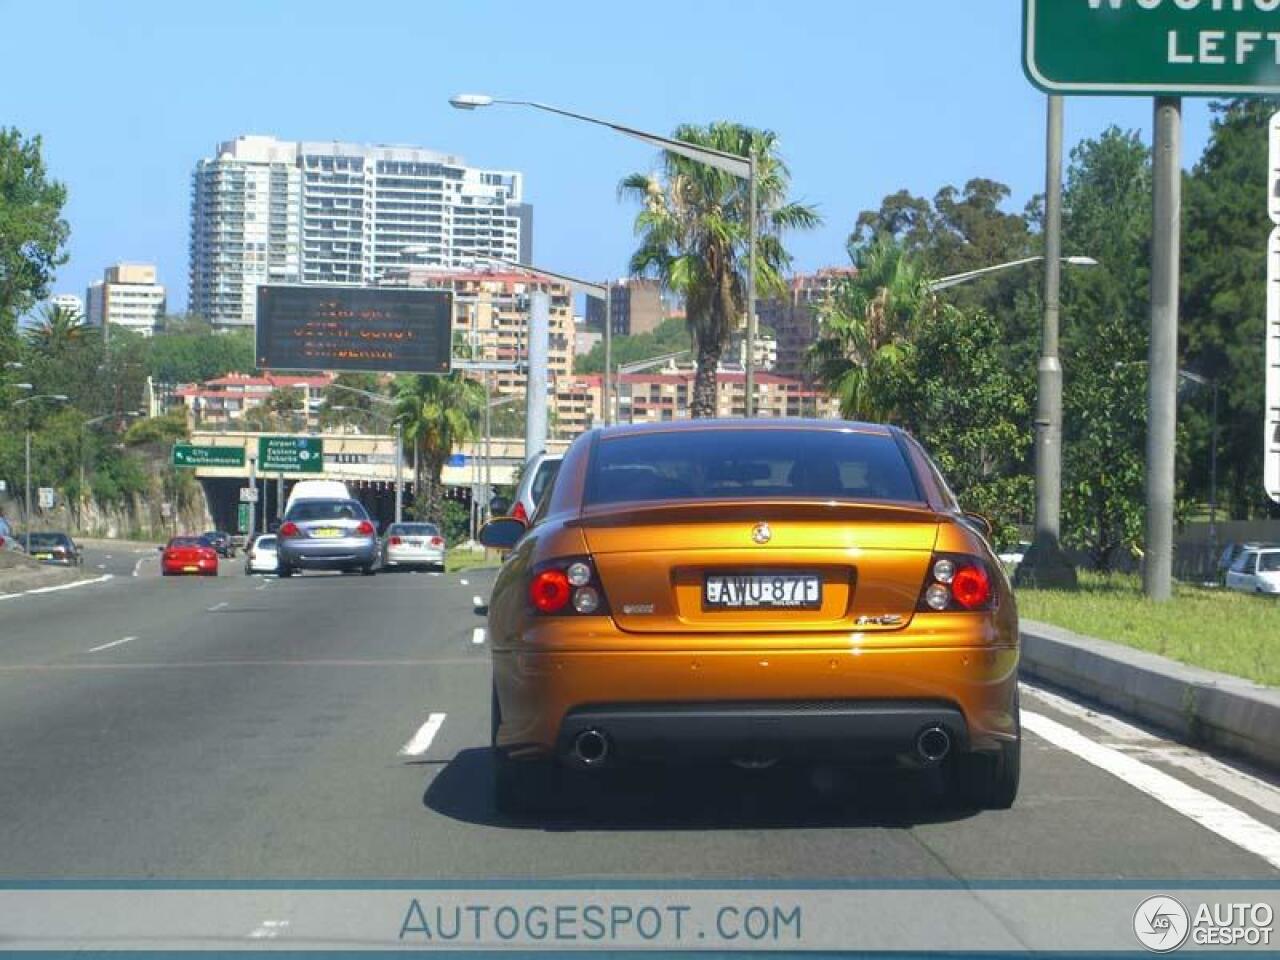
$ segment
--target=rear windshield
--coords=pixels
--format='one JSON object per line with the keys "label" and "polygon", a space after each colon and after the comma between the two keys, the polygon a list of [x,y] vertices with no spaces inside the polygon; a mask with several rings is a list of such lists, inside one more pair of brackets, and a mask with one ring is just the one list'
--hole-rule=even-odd
{"label": "rear windshield", "polygon": [[405,536],[434,537],[439,535],[438,528],[431,524],[394,524],[388,529],[387,533]]}
{"label": "rear windshield", "polygon": [[340,519],[350,519],[365,520],[367,516],[363,508],[358,502],[349,500],[307,500],[296,503],[287,513],[287,519],[295,521],[306,521]]}
{"label": "rear windshield", "polygon": [[887,435],[821,430],[796,431],[719,429],[642,434],[601,439],[594,450],[585,499],[588,504],[674,499],[807,498],[920,502],[922,498],[906,458],[893,438]]}
{"label": "rear windshield", "polygon": [[30,536],[30,543],[33,548],[40,547],[49,548],[47,547],[67,546],[69,543],[69,539],[66,534],[33,533]]}
{"label": "rear windshield", "polygon": [[209,546],[208,541],[201,537],[174,537],[169,544],[170,547],[200,547]]}
{"label": "rear windshield", "polygon": [[540,503],[543,494],[555,479],[562,461],[558,459],[553,460],[547,459],[540,464],[536,472],[530,487],[530,500],[535,505]]}
{"label": "rear windshield", "polygon": [[277,544],[277,538],[273,535],[266,535],[257,539],[254,544],[255,548],[262,549],[275,549]]}

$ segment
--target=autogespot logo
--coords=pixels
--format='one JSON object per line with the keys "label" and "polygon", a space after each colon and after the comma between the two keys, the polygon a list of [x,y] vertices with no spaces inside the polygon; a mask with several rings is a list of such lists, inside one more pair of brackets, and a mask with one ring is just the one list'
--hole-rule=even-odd
{"label": "autogespot logo", "polygon": [[1141,903],[1134,914],[1133,924],[1135,934],[1142,945],[1152,951],[1162,953],[1174,950],[1181,946],[1187,938],[1190,926],[1190,918],[1184,906],[1177,900],[1168,896],[1158,895],[1149,898]]}

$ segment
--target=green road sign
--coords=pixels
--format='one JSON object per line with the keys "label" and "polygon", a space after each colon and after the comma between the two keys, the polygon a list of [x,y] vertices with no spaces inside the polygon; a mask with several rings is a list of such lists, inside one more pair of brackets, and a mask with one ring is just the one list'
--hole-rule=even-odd
{"label": "green road sign", "polygon": [[177,467],[189,467],[193,468],[204,467],[243,467],[245,463],[244,447],[225,447],[197,445],[180,443],[174,445],[172,453],[172,464]]}
{"label": "green road sign", "polygon": [[323,441],[317,437],[285,436],[264,437],[259,437],[259,449],[258,470],[265,472],[304,473],[323,473]]}
{"label": "green road sign", "polygon": [[250,521],[250,503],[242,503],[238,505],[238,510],[237,533],[248,533]]}
{"label": "green road sign", "polygon": [[1049,93],[1195,96],[1269,94],[1280,91],[1280,27],[1277,0],[1024,0],[1024,69],[1034,85]]}

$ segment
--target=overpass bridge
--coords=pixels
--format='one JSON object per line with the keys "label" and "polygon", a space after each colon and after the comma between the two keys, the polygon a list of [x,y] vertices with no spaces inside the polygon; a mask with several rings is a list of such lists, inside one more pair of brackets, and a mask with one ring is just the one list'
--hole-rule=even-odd
{"label": "overpass bridge", "polygon": [[[243,466],[201,466],[193,469],[204,490],[211,515],[219,529],[239,530],[240,489],[249,486],[254,473],[259,494],[257,517],[277,519],[294,483],[302,479],[341,480],[383,526],[394,519],[395,439],[391,434],[315,433],[293,435],[320,439],[324,462],[320,472],[282,474],[255,469],[260,437],[281,435],[276,433],[195,430],[188,442],[194,445],[244,450]],[[456,451],[442,473],[450,496],[470,505],[474,494],[489,480],[495,488],[512,485],[524,460],[524,439],[492,438],[487,444],[482,440],[467,443]],[[412,503],[415,488],[412,454],[406,451],[401,472],[405,504]],[[548,440],[547,450],[562,453],[569,441]]]}

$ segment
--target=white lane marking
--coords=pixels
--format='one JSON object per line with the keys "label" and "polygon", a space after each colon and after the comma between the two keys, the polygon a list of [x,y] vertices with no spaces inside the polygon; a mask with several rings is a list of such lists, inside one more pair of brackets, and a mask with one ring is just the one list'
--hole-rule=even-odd
{"label": "white lane marking", "polygon": [[248,934],[249,938],[256,939],[274,939],[287,929],[291,923],[287,920],[267,920]]}
{"label": "white lane marking", "polygon": [[135,563],[132,574],[133,577],[138,577],[142,566],[146,561],[152,558],[149,556],[144,556]]}
{"label": "white lane marking", "polygon": [[434,738],[442,726],[446,717],[446,713],[431,713],[427,719],[408,742],[399,750],[400,755],[409,756],[419,756],[425,753],[429,749]]}
{"label": "white lane marking", "polygon": [[227,607],[229,604],[229,602],[224,601],[207,608],[207,612],[216,612]]}
{"label": "white lane marking", "polygon": [[96,564],[96,569],[100,570],[104,570],[106,569],[106,565],[104,564]]}
{"label": "white lane marking", "polygon": [[441,576],[440,572],[432,571],[428,575],[432,577],[437,577]]}
{"label": "white lane marking", "polygon": [[129,642],[137,639],[137,636],[127,636],[118,640],[102,644],[93,648],[90,648],[87,652],[93,653],[109,649]]}
{"label": "white lane marking", "polygon": [[473,607],[479,608],[485,606],[483,599],[480,595],[476,595],[472,597]]}
{"label": "white lane marking", "polygon": [[474,627],[472,635],[472,644],[483,644],[485,640],[485,634],[486,632],[484,627]]}
{"label": "white lane marking", "polygon": [[1021,717],[1023,726],[1032,733],[1098,767],[1245,850],[1256,854],[1275,867],[1280,868],[1280,832],[1215,798],[1112,747],[1105,746],[1050,718],[1033,712],[1023,711]]}
{"label": "white lane marking", "polygon": [[39,595],[62,591],[105,582],[114,578],[112,574],[105,575],[87,580],[79,581],[67,584],[34,589],[10,594],[0,594],[0,600],[10,600],[25,596]]}
{"label": "white lane marking", "polygon": [[1218,759],[1173,741],[1165,739],[1115,717],[1048,691],[1023,683],[1022,688],[1030,696],[1073,718],[1077,718],[1121,741],[1112,745],[1118,749],[1177,766],[1216,786],[1252,803],[1273,814],[1280,815],[1280,788]]}
{"label": "white lane marking", "polygon": [[460,579],[460,584],[464,586],[465,586],[469,585],[469,581],[467,579],[463,578],[464,579]]}

